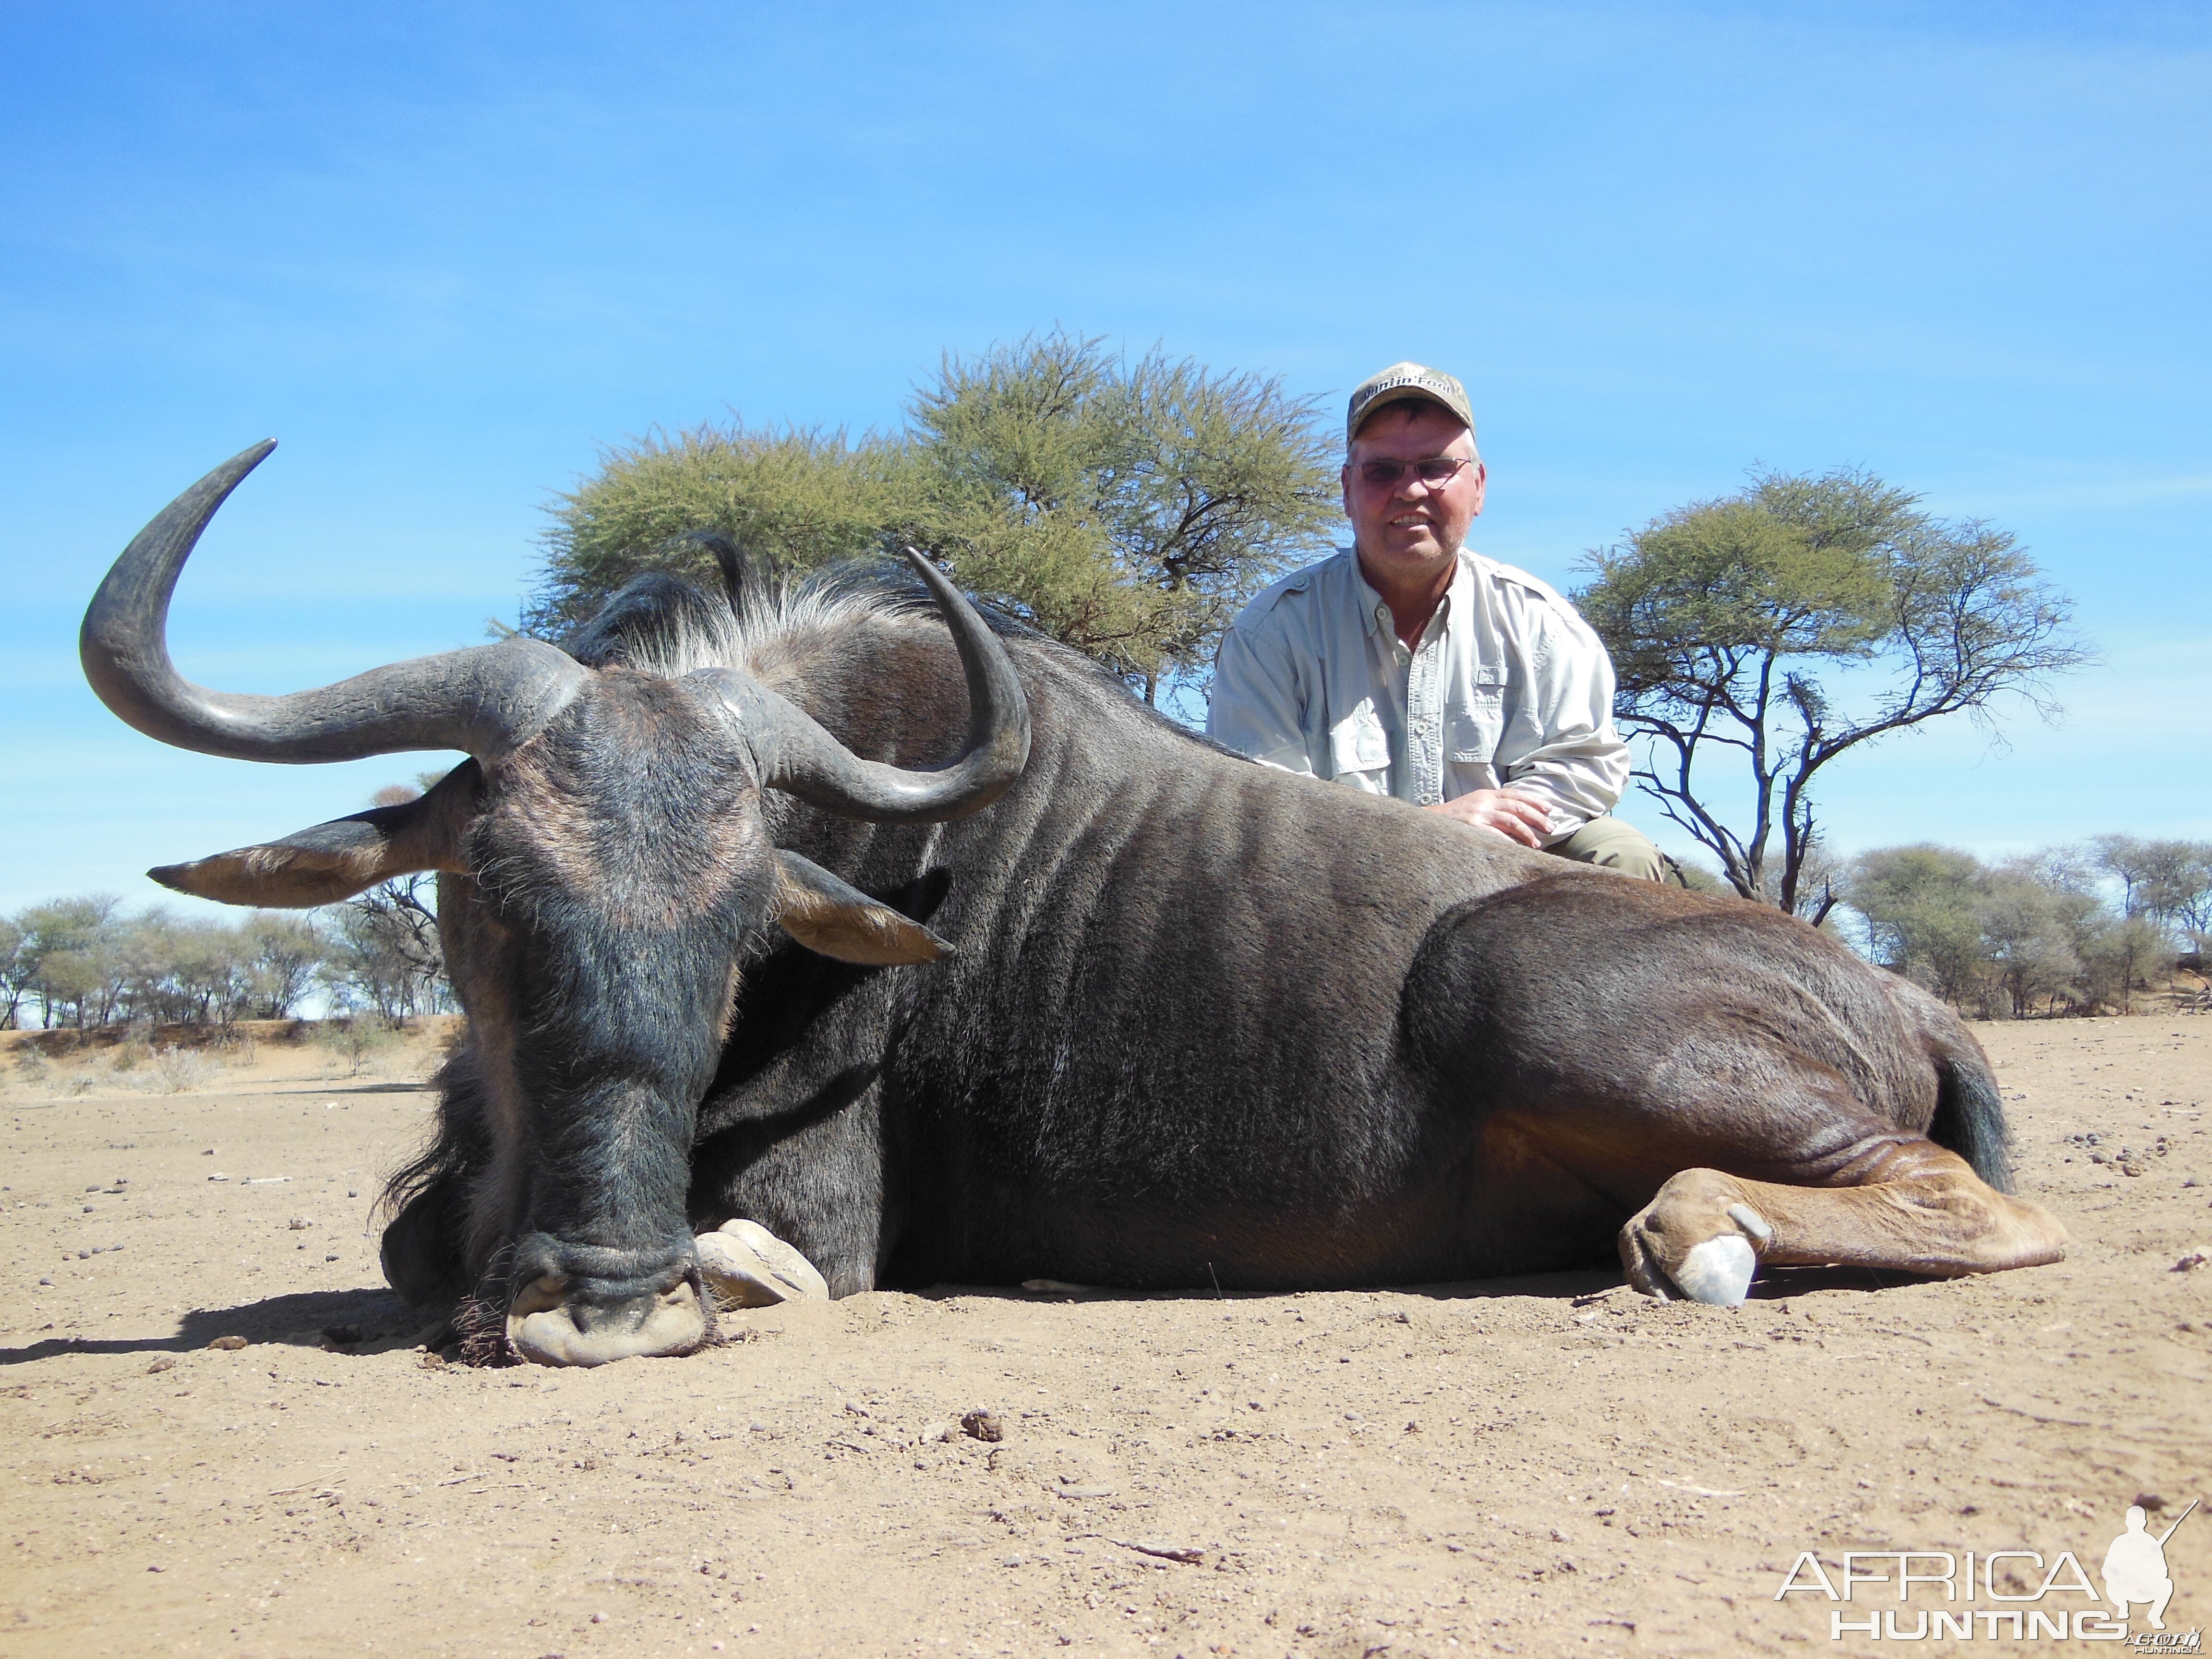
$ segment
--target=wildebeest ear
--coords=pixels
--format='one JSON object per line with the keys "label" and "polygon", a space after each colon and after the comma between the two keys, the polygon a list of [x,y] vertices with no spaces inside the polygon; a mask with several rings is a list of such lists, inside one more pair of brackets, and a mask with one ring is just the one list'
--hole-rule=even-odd
{"label": "wildebeest ear", "polygon": [[930,962],[951,952],[951,945],[928,928],[866,895],[801,855],[778,848],[775,855],[778,872],[775,921],[799,944],[834,959],[866,965],[917,964]]}
{"label": "wildebeest ear", "polygon": [[396,875],[434,869],[461,871],[460,838],[477,806],[482,772],[473,759],[458,767],[424,796],[398,806],[379,808],[307,828],[280,840],[147,872],[151,878],[176,890],[228,903],[267,908],[311,908],[342,900]]}

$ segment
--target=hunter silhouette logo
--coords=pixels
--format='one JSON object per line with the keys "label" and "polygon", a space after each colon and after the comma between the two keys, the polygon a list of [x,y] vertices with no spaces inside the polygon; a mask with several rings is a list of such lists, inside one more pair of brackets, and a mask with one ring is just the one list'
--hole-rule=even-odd
{"label": "hunter silhouette logo", "polygon": [[2164,1545],[2202,1500],[2194,1500],[2164,1533],[2154,1537],[2148,1532],[2146,1510],[2139,1505],[2129,1507],[2124,1516],[2125,1530],[2112,1541],[2105,1556],[2101,1573],[2108,1600],[2114,1605],[2116,1618],[2127,1620],[2130,1603],[2147,1603],[2148,1621],[2154,1631],[2166,1629],[2163,1615],[2175,1590],[2164,1557]]}
{"label": "hunter silhouette logo", "polygon": [[[1912,1641],[1942,1638],[2036,1643],[2045,1641],[2125,1642],[2133,1654],[2196,1655],[2202,1653],[2202,1631],[2169,1632],[2164,1619],[2176,1589],[2166,1559],[2165,1546],[2202,1500],[2192,1501],[2162,1533],[2149,1530],[2148,1509],[2160,1506],[2155,1498],[2125,1510],[2124,1528],[2104,1553],[2101,1595],[2086,1565],[2069,1549],[2047,1558],[2042,1550],[2017,1547],[1965,1552],[1917,1550],[1844,1551],[1833,1574],[1814,1551],[1801,1551],[1774,1594],[1777,1601],[1807,1594],[1838,1605],[1829,1608],[1829,1638]],[[2130,1632],[2130,1610],[2138,1608],[2148,1628]]]}

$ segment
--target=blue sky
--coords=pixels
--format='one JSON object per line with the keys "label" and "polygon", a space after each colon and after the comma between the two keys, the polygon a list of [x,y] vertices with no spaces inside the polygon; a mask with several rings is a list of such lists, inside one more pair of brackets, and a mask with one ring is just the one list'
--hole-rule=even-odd
{"label": "blue sky", "polygon": [[[545,506],[610,441],[714,417],[884,427],[939,356],[1060,324],[1339,398],[1374,367],[1412,356],[1460,374],[1474,396],[1492,487],[1476,545],[1569,586],[1580,554],[1670,507],[1735,489],[1748,467],[1869,466],[1944,513],[2011,529],[2076,602],[2104,664],[2065,683],[2063,725],[2002,710],[2002,748],[1962,720],[1871,750],[1828,773],[1821,814],[1842,849],[1931,838],[1992,854],[2108,830],[2209,836],[2212,353],[2207,326],[2212,25],[2200,8],[1878,5],[848,7],[128,4],[0,12],[0,474],[14,507],[0,521],[0,688],[11,717],[0,760],[0,909],[88,889],[157,897],[137,872],[356,810],[375,787],[432,763],[407,756],[331,769],[254,766],[162,750],[105,714],[76,668],[76,623],[103,568],[144,520],[214,463],[266,434],[284,445],[227,507],[182,583],[172,643],[188,675],[234,690],[281,690],[481,637],[530,585]],[[1650,802],[1624,807],[1671,846]]]}

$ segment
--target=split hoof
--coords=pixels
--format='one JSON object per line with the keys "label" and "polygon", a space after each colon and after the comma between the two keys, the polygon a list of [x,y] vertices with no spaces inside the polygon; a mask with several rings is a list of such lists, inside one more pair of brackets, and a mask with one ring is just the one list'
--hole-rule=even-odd
{"label": "split hoof", "polygon": [[753,1221],[732,1218],[718,1231],[697,1236],[695,1241],[704,1279],[723,1306],[736,1308],[770,1306],[793,1300],[829,1299],[829,1290],[824,1278],[802,1254]]}
{"label": "split hoof", "polygon": [[1709,1305],[1735,1307],[1745,1302],[1758,1261],[1750,1241],[1741,1234],[1730,1233],[1711,1238],[1693,1247],[1668,1276],[1688,1299]]}

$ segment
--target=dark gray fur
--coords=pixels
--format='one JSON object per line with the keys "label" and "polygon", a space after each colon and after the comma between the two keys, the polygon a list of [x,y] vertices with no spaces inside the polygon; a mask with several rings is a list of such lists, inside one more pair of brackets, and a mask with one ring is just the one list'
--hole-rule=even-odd
{"label": "dark gray fur", "polygon": [[[1048,1277],[1105,1285],[1286,1289],[1465,1279],[1608,1260],[1619,1226],[1676,1170],[1697,1164],[1811,1184],[1933,1126],[1999,1179],[2002,1116],[1974,1042],[1949,1013],[1800,924],[1760,908],[1656,888],[1490,842],[1430,815],[1241,762],[1160,719],[1072,652],[1006,628],[1036,731],[1027,771],[991,811],[956,823],[906,828],[860,823],[771,795],[764,816],[771,836],[951,940],[956,955],[923,968],[856,969],[758,932],[746,936],[735,1017],[690,1127],[689,1188],[667,1235],[744,1215],[798,1245],[836,1290]],[[864,611],[820,636],[782,635],[779,688],[856,752],[925,767],[945,754],[965,713],[960,669],[942,635]],[[480,1098],[466,1058],[447,1077],[447,1138],[403,1183],[395,1238],[422,1236],[467,1175]],[[454,1288],[483,1263],[416,1258],[394,1282]]]}

